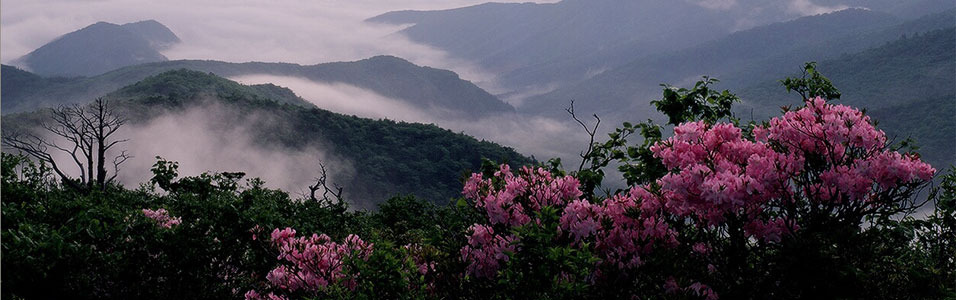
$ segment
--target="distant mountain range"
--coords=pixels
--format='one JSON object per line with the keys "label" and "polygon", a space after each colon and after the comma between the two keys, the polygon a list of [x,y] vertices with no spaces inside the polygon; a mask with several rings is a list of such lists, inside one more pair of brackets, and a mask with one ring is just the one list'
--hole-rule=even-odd
{"label": "distant mountain range", "polygon": [[212,61],[181,60],[142,64],[123,68],[92,77],[67,78],[45,78],[8,66],[4,66],[0,78],[4,87],[0,92],[3,99],[2,108],[4,113],[22,112],[69,103],[82,103],[143,79],[169,70],[186,69],[212,73],[225,77],[259,74],[302,77],[320,83],[344,83],[368,90],[390,98],[399,99],[419,108],[437,108],[453,117],[472,118],[490,114],[514,111],[512,107],[450,71],[418,66],[400,58],[389,56],[380,56],[354,62],[338,62],[306,66],[284,63],[232,63]]}
{"label": "distant mountain range", "polygon": [[[589,68],[598,69],[615,62],[607,61],[609,57],[642,55],[691,46],[700,41],[729,33],[735,25],[735,20],[718,11],[710,10],[686,1],[581,0],[567,0],[552,4],[516,3],[489,3],[456,9],[437,11],[403,11],[387,13],[367,20],[371,22],[414,25],[400,31],[414,41],[438,47],[454,55],[477,63],[482,67],[501,76],[503,86],[516,89],[520,85],[539,84],[583,79]],[[592,57],[599,59],[593,63],[557,68],[551,66],[569,61],[573,62]],[[561,72],[544,72],[541,69]]]}
{"label": "distant mountain range", "polygon": [[[438,47],[455,56],[475,62],[482,67],[499,75],[497,84],[513,92],[500,95],[505,98],[515,97],[519,99],[586,80],[607,70],[613,70],[639,58],[659,55],[666,56],[673,52],[724,37],[733,32],[819,13],[817,9],[831,9],[861,7],[887,19],[909,19],[956,7],[956,3],[946,0],[923,0],[907,1],[885,0],[821,0],[799,5],[792,1],[737,0],[729,1],[591,0],[565,0],[555,3],[542,4],[526,3],[489,3],[455,9],[435,11],[396,11],[369,18],[369,22],[397,24],[413,24],[400,32],[414,41]],[[775,39],[797,38],[801,36],[781,35]],[[836,28],[838,32],[846,32],[854,28]],[[774,43],[756,44],[762,49]]]}
{"label": "distant mountain range", "polygon": [[577,84],[570,84],[549,93],[529,98],[521,108],[526,111],[556,111],[567,104],[568,99],[574,99],[582,111],[596,112],[602,114],[624,112],[638,119],[645,119],[656,113],[648,102],[661,94],[659,84],[690,85],[704,74],[722,80],[721,89],[739,90],[761,82],[781,79],[801,67],[804,62],[838,58],[842,55],[860,52],[900,38],[904,34],[912,35],[920,32],[949,27],[956,16],[956,9],[901,23],[896,17],[872,10],[850,9],[822,15],[806,17],[786,22],[767,25],[736,33],[686,49],[669,53],[642,57]]}
{"label": "distant mountain range", "polygon": [[[879,47],[853,54],[842,55],[833,59],[820,62],[818,68],[822,73],[830,78],[843,95],[836,103],[867,109],[870,115],[879,123],[879,127],[898,142],[911,136],[921,148],[920,152],[929,163],[943,168],[956,162],[956,87],[956,26],[917,34],[911,34]],[[778,82],[768,79],[738,91],[745,103],[739,107],[740,114],[749,116],[751,109],[757,119],[773,114],[779,114],[779,106],[799,104],[799,96],[787,93]],[[800,74],[788,74],[795,77]]]}
{"label": "distant mountain range", "polygon": [[[354,175],[335,182],[346,187],[346,192],[356,208],[370,208],[394,195],[413,195],[439,203],[446,203],[449,199],[459,196],[461,188],[460,176],[467,170],[478,170],[483,158],[520,165],[531,163],[530,159],[507,148],[434,126],[382,120],[373,120],[343,115],[312,107],[307,108],[291,90],[268,85],[245,86],[209,73],[181,69],[160,73],[106,95],[130,121],[129,126],[138,126],[167,115],[181,113],[213,103],[220,110],[237,110],[236,119],[226,120],[215,128],[225,134],[237,126],[250,128],[250,139],[262,146],[297,151],[320,145],[335,157],[344,158],[342,162],[332,161],[327,164],[349,163]],[[35,130],[48,114],[45,110],[29,113],[5,115],[2,120],[3,134],[19,130]],[[187,136],[195,133],[167,132],[154,132],[158,135]],[[302,161],[301,164],[317,164],[317,161]],[[141,153],[131,155],[150,155]]]}
{"label": "distant mountain range", "polygon": [[158,52],[180,42],[179,38],[165,26],[154,20],[148,20],[120,25],[104,22],[99,22],[73,32],[63,35],[13,62],[43,76],[89,76],[96,75],[119,68],[138,64],[163,61],[168,59]]}

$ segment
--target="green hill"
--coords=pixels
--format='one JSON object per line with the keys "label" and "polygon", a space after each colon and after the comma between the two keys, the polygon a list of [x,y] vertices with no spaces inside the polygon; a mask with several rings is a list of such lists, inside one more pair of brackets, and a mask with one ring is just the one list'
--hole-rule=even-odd
{"label": "green hill", "polygon": [[[437,108],[448,113],[450,117],[468,118],[513,111],[512,107],[468,81],[463,80],[454,72],[415,65],[403,59],[390,56],[378,56],[354,62],[338,62],[306,66],[286,63],[263,63],[259,62],[233,63],[214,61],[184,60],[161,62],[131,66],[92,77],[50,80],[24,75],[20,72],[11,72],[13,77],[8,78],[9,67],[4,67],[0,80],[3,80],[2,109],[4,113],[22,112],[69,103],[82,103],[142,80],[147,77],[171,70],[186,69],[212,73],[224,77],[257,74],[300,77],[323,83],[344,83],[368,90],[387,97],[401,100],[420,108]],[[8,79],[29,82],[29,85],[7,84]]]}
{"label": "green hill", "polygon": [[[250,139],[261,145],[291,150],[302,150],[317,144],[329,147],[332,155],[350,161],[355,175],[341,183],[358,208],[368,208],[397,194],[411,194],[440,204],[460,195],[461,187],[460,179],[463,171],[478,169],[483,158],[520,164],[530,163],[529,159],[509,148],[430,125],[369,119],[343,115],[316,108],[306,108],[297,104],[298,98],[285,97],[265,99],[277,95],[294,95],[289,91],[281,88],[245,86],[211,74],[187,70],[176,70],[159,74],[113,92],[106,97],[117,100],[132,124],[143,124],[168,113],[184,112],[204,105],[211,99],[223,107],[239,111],[240,119],[230,120],[231,124],[223,124],[224,128],[241,125],[253,129]],[[15,129],[32,128],[46,114],[42,112],[5,115],[2,122],[5,134]],[[316,164],[314,160],[302,164]]]}

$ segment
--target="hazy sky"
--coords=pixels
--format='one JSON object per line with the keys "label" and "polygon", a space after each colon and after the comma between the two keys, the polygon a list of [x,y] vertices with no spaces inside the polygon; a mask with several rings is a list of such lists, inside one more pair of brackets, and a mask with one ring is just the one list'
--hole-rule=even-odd
{"label": "hazy sky", "polygon": [[[400,27],[369,24],[361,20],[389,11],[409,9],[424,10],[454,8],[483,3],[489,0],[167,0],[160,1],[139,0],[0,0],[0,61],[8,63],[59,36],[99,21],[119,24],[149,19],[154,19],[166,25],[183,40],[181,44],[163,53],[171,59],[212,59],[236,62],[259,61],[311,64],[334,61],[351,61],[382,54],[400,56],[417,64],[454,70],[466,79],[482,84],[492,80],[493,76],[484,72],[467,62],[451,58],[443,51],[410,42],[402,36],[394,34]],[[768,5],[779,6],[796,15],[816,14],[844,7],[820,6],[809,0],[685,0],[716,10],[738,9],[749,7],[759,10]],[[557,0],[497,0],[494,2],[557,2]]]}
{"label": "hazy sky", "polygon": [[[392,34],[400,27],[368,25],[361,20],[389,11],[407,9],[439,9],[460,7],[485,2],[481,0],[222,0],[197,1],[193,0],[106,0],[86,1],[64,0],[5,0],[0,3],[0,61],[6,63],[23,55],[61,35],[71,32],[98,21],[104,21],[119,24],[148,19],[154,19],[164,24],[182,39],[183,43],[163,53],[171,59],[211,59],[237,62],[252,61],[278,61],[304,64],[361,59],[380,54],[389,54],[399,56],[419,64],[451,69],[462,73],[463,77],[479,81],[488,77],[464,62],[450,59],[441,51],[412,43],[400,36]],[[555,2],[551,1],[501,0],[497,2]]]}

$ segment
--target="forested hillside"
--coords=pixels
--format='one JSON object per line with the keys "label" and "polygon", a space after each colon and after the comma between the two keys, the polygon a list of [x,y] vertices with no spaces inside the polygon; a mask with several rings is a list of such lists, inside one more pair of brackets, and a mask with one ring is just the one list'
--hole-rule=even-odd
{"label": "forested hillside", "polygon": [[[953,112],[956,101],[956,52],[956,28],[951,28],[911,35],[870,50],[820,62],[818,69],[835,83],[843,95],[838,102],[871,110],[883,130],[899,140],[911,137],[922,147],[921,152],[932,164],[945,165],[956,163],[956,149],[952,146],[956,137],[956,131],[952,130],[956,123]],[[742,115],[749,116],[752,107],[755,118],[760,119],[778,113],[780,106],[798,104],[800,97],[780,89],[780,82],[767,80],[761,84],[739,91],[744,103],[740,110]],[[935,130],[914,130],[927,127]]]}
{"label": "forested hillside", "polygon": [[[612,69],[578,84],[568,85],[546,94],[530,98],[521,109],[531,111],[546,111],[566,105],[567,99],[576,99],[579,106],[590,111],[605,112],[619,111],[609,107],[629,107],[630,113],[646,117],[652,108],[645,103],[656,95],[659,83],[682,84],[699,79],[702,74],[721,79],[723,88],[738,90],[751,86],[756,82],[776,80],[792,74],[786,71],[806,62],[837,58],[844,54],[850,54],[881,46],[902,36],[950,27],[956,14],[956,9],[901,23],[894,17],[885,13],[859,9],[850,9],[822,15],[805,17],[788,22],[773,24],[735,33],[722,38],[680,51],[659,55],[640,57],[623,66]],[[907,73],[917,66],[894,65]],[[848,78],[840,82],[857,80]]]}
{"label": "forested hillside", "polygon": [[[104,97],[116,101],[133,125],[147,123],[164,115],[187,111],[207,105],[212,101],[221,105],[223,109],[237,111],[240,119],[227,120],[222,124],[224,132],[235,126],[254,128],[251,139],[262,145],[292,150],[299,150],[318,145],[330,147],[334,156],[342,158],[354,168],[355,176],[336,183],[348,188],[346,192],[356,207],[371,208],[393,195],[413,195],[438,203],[444,203],[459,193],[462,172],[479,168],[483,158],[511,162],[517,165],[530,163],[529,159],[507,148],[431,125],[406,123],[387,120],[373,120],[333,113],[307,104],[287,90],[273,86],[245,86],[207,73],[185,70],[175,70],[148,77],[142,81],[115,91]],[[32,127],[44,119],[45,110],[36,113],[6,115],[3,119],[4,135],[16,130]],[[305,161],[301,164],[318,165],[319,161]],[[156,132],[161,135],[180,134],[175,132]]]}
{"label": "forested hillside", "polygon": [[384,96],[403,101],[418,108],[439,108],[453,116],[469,118],[497,113],[513,111],[512,107],[450,71],[417,66],[403,59],[390,56],[379,56],[359,61],[329,63],[307,66],[284,63],[230,63],[226,62],[185,60],[138,65],[124,68],[93,77],[66,79],[40,79],[13,70],[9,79],[6,74],[9,67],[4,68],[2,80],[14,80],[29,81],[30,85],[3,84],[7,87],[2,90],[4,113],[21,112],[64,104],[85,102],[146,78],[163,72],[182,68],[211,73],[225,77],[260,74],[299,77],[322,83],[343,83],[366,89]]}
{"label": "forested hillside", "polygon": [[[741,299],[906,298],[943,299],[955,296],[956,174],[945,175],[930,199],[934,209],[926,217],[912,217],[930,180],[939,172],[917,155],[890,147],[891,142],[859,109],[830,103],[820,95],[834,95],[831,87],[795,84],[800,91],[815,87],[802,104],[762,125],[741,125],[730,116],[732,101],[703,101],[727,96],[699,85],[681,90],[666,90],[660,106],[674,128],[665,139],[663,127],[654,123],[626,124],[605,143],[594,143],[580,169],[566,171],[560,163],[532,166],[485,163],[455,180],[458,199],[439,206],[412,196],[393,197],[379,204],[377,212],[360,210],[324,193],[295,197],[234,172],[184,176],[178,163],[159,159],[153,166],[151,179],[135,190],[99,180],[84,188],[18,155],[2,155],[4,298],[155,299],[182,298],[212,299],[241,298],[250,299],[611,299],[622,298]],[[183,70],[160,74],[114,95],[149,94],[145,99],[129,100],[123,108],[143,112],[188,109],[199,102],[180,91],[200,91],[211,101],[249,113],[272,114],[308,131],[256,137],[264,143],[288,143],[322,135],[366,156],[391,157],[394,146],[425,153],[452,149],[434,145],[444,141],[469,147],[465,161],[477,150],[508,154],[513,152],[429,126],[373,121],[259,99],[227,88],[235,84],[203,73]],[[410,185],[418,192],[446,183],[449,172],[432,172],[441,165],[422,164],[414,153],[401,153],[409,174],[373,157],[362,172],[382,171],[378,185]],[[609,162],[617,164],[629,187],[608,191],[599,191]],[[626,141],[639,128],[643,144]],[[12,119],[4,117],[5,134]],[[335,136],[348,133],[350,142]]]}

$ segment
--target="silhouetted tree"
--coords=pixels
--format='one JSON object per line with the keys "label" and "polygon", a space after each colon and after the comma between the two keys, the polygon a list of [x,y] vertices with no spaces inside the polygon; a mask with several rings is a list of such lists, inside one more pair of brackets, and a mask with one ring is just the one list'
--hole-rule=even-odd
{"label": "silhouetted tree", "polygon": [[[46,139],[31,133],[15,132],[3,138],[3,145],[15,149],[49,165],[65,184],[75,189],[88,191],[96,188],[104,191],[106,186],[116,178],[120,165],[131,157],[125,150],[107,160],[108,153],[117,145],[128,140],[113,137],[127,120],[119,115],[105,98],[97,98],[92,104],[85,106],[75,105],[59,107],[51,110],[51,122],[45,123],[41,126],[52,134],[51,138]],[[64,167],[55,160],[53,154],[56,150],[67,154],[80,171],[80,178],[73,178],[64,171]],[[108,164],[112,167],[112,175],[107,169]]]}

